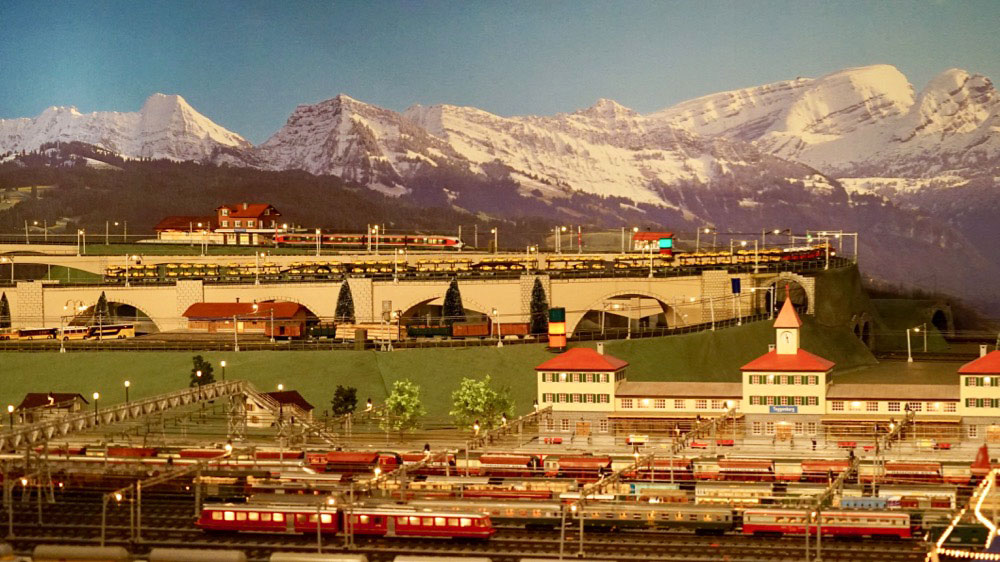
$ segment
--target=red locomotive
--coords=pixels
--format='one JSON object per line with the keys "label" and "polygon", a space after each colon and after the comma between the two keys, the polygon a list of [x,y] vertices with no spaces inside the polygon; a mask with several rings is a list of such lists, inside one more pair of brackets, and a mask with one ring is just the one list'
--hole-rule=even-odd
{"label": "red locomotive", "polygon": [[302,534],[320,532],[328,534],[335,534],[343,530],[348,517],[353,534],[392,537],[465,538],[488,539],[496,532],[488,516],[475,512],[460,513],[450,512],[418,511],[407,509],[359,507],[351,510],[349,514],[343,510],[330,506],[311,507],[306,505],[244,504],[221,504],[204,506],[196,526],[207,531],[215,531]]}

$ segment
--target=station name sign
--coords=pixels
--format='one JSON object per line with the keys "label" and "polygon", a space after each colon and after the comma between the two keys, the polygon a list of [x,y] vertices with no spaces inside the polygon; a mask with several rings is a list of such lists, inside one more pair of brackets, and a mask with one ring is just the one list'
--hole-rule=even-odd
{"label": "station name sign", "polygon": [[772,405],[768,407],[770,413],[785,414],[793,414],[797,413],[797,406],[791,405]]}

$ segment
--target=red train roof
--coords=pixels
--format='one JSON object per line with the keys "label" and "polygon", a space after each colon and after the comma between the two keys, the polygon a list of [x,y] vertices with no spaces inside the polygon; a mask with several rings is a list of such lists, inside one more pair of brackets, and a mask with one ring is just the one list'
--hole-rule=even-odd
{"label": "red train roof", "polygon": [[481,465],[505,465],[503,466],[519,465],[527,467],[535,457],[528,455],[484,455],[479,457],[479,461]]}
{"label": "red train roof", "polygon": [[326,461],[331,462],[356,463],[368,463],[370,464],[378,462],[379,454],[375,452],[345,452],[338,451],[334,452],[326,452]]}
{"label": "red train roof", "polygon": [[558,461],[560,469],[594,469],[604,467],[610,467],[612,460],[610,457],[561,457]]}

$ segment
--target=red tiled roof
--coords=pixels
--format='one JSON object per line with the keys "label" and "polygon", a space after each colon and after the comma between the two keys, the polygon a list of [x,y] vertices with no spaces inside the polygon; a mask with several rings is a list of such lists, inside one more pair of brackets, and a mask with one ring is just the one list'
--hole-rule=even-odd
{"label": "red tiled roof", "polygon": [[67,404],[78,398],[85,404],[89,403],[81,394],[75,393],[27,393],[22,401],[17,408],[18,410],[48,406],[50,405]]}
{"label": "red tiled roof", "polygon": [[741,367],[741,371],[781,371],[804,372],[826,372],[836,364],[802,349],[798,349],[795,355],[786,354],[781,356],[775,351],[771,351],[749,362]]}
{"label": "red tiled roof", "polygon": [[[187,231],[194,230],[196,231],[204,229],[212,230],[217,217],[189,216],[169,216],[164,218],[154,226],[154,231]],[[200,222],[203,226],[201,227],[197,226]]]}
{"label": "red tiled roof", "polygon": [[590,348],[581,347],[571,349],[535,367],[539,371],[616,371],[627,366],[628,362],[609,355],[603,355]]}
{"label": "red tiled roof", "polygon": [[673,232],[637,232],[633,234],[632,239],[642,241],[653,241],[658,240],[662,238],[673,238]]}
{"label": "red tiled roof", "polygon": [[287,302],[265,302],[259,303],[256,313],[253,308],[254,303],[246,302],[230,303],[202,302],[191,304],[182,315],[189,319],[228,319],[236,315],[243,319],[252,318],[270,318],[272,308],[274,312],[272,316],[276,319],[291,319],[304,308],[297,303]]}
{"label": "red tiled roof", "polygon": [[297,406],[307,412],[315,408],[303,398],[298,391],[292,390],[290,391],[279,391],[266,393],[266,395],[272,398],[280,404],[289,404]]}
{"label": "red tiled roof", "polygon": [[970,362],[963,365],[958,371],[959,374],[1000,374],[1000,351],[993,351],[983,356],[978,358]]}
{"label": "red tiled roof", "polygon": [[774,325],[775,328],[800,328],[802,324],[801,320],[796,311],[789,298],[786,298],[776,319]]}
{"label": "red tiled roof", "polygon": [[250,203],[248,204],[243,203],[234,205],[224,205],[217,208],[216,211],[225,208],[230,210],[229,216],[235,218],[258,218],[263,215],[268,208],[272,210],[269,216],[280,216],[280,213],[269,204],[263,203]]}

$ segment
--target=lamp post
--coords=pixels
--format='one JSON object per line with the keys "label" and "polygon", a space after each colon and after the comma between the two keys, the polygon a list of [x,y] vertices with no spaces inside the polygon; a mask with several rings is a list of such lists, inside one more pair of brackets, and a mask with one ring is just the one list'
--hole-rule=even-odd
{"label": "lamp post", "polygon": [[124,381],[125,397],[125,401],[127,405],[129,402],[129,396],[130,380]]}
{"label": "lamp post", "polygon": [[316,257],[320,257],[321,253],[321,244],[322,238],[321,229],[317,228],[315,231],[316,239]]}
{"label": "lamp post", "polygon": [[926,353],[928,352],[927,327],[926,323],[922,323],[920,326],[913,328],[914,331],[920,333],[922,332],[923,336],[923,352]]}
{"label": "lamp post", "polygon": [[493,253],[496,254],[498,253],[498,227],[494,227],[490,229],[492,234],[493,234],[494,240],[494,249]]}
{"label": "lamp post", "polygon": [[[706,226],[699,228],[696,232],[696,252],[700,252],[700,236],[702,233],[707,234],[711,233],[715,233],[715,228]],[[713,245],[714,248],[714,242]]]}
{"label": "lamp post", "polygon": [[226,367],[227,363],[225,359],[220,361],[220,365],[222,368],[222,380],[225,381],[226,379]]}
{"label": "lamp post", "polygon": [[14,426],[14,416],[15,406],[11,404],[8,404],[7,409],[7,410],[9,417],[9,421],[11,430],[13,430]]}
{"label": "lamp post", "polygon": [[[78,257],[85,254],[86,248],[85,229],[77,229],[77,255]],[[80,250],[82,246],[82,251]]]}
{"label": "lamp post", "polygon": [[255,285],[259,285],[260,261],[260,259],[265,257],[267,255],[263,252],[255,252]]}
{"label": "lamp post", "polygon": [[233,318],[234,338],[234,352],[240,352],[238,341],[238,320],[237,315],[234,314]]}
{"label": "lamp post", "polygon": [[125,255],[125,286],[128,287],[130,282],[129,281],[129,269],[131,261],[139,261],[139,255]]}
{"label": "lamp post", "polygon": [[394,283],[398,283],[398,257],[404,254],[405,250],[399,247],[393,255],[394,258],[393,263],[393,268],[394,273],[393,278]]}
{"label": "lamp post", "polygon": [[530,245],[526,247],[526,270],[529,274],[532,269],[531,265],[532,261],[531,255],[537,251],[537,246]]}
{"label": "lamp post", "polygon": [[632,228],[632,232],[633,234],[630,246],[630,251],[634,251],[635,249],[635,235],[639,230],[639,226],[638,228],[637,226]]}
{"label": "lamp post", "polygon": [[497,327],[497,347],[503,347],[502,326],[500,322],[498,309],[494,307],[491,311],[495,323]]}
{"label": "lamp post", "polygon": [[379,225],[375,224],[372,229],[372,232],[375,244],[374,247],[375,251],[375,255],[379,255]]}
{"label": "lamp post", "polygon": [[910,335],[911,329],[907,327],[906,331],[907,351],[907,361],[910,363],[914,362],[913,361],[911,344]]}
{"label": "lamp post", "polygon": [[92,396],[94,403],[94,422],[97,426],[99,423],[98,404],[100,396],[99,392],[94,392]]}

